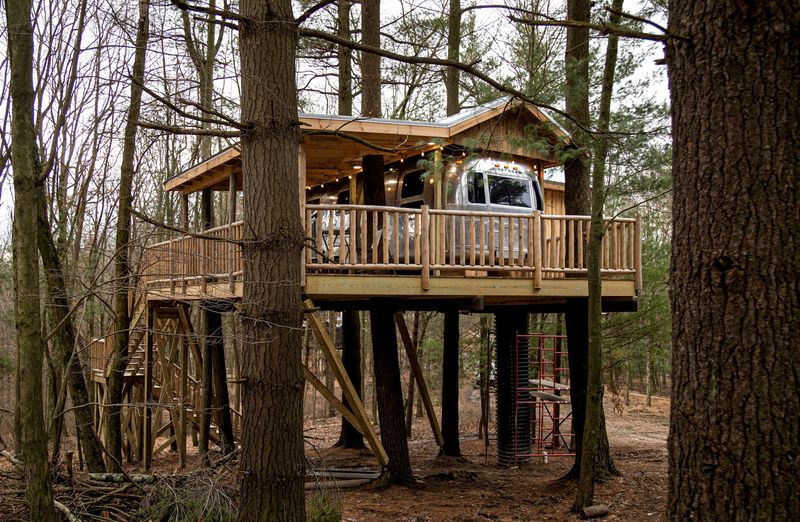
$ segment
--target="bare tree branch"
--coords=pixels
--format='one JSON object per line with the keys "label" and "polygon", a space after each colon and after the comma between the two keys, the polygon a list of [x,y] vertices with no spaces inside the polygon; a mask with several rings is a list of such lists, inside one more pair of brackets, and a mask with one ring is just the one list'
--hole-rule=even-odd
{"label": "bare tree branch", "polygon": [[204,129],[196,127],[183,127],[163,124],[142,120],[140,120],[137,125],[142,128],[161,131],[174,134],[187,135],[213,136],[226,138],[235,137],[241,137],[243,131],[228,131],[212,129]]}
{"label": "bare tree branch", "polygon": [[323,0],[312,6],[302,13],[296,20],[297,25],[301,25],[303,23],[315,13],[331,4],[335,3],[337,0]]}

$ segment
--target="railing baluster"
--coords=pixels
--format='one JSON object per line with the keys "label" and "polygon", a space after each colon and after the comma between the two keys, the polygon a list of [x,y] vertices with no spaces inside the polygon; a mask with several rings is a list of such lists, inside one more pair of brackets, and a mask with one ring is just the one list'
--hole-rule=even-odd
{"label": "railing baluster", "polygon": [[306,238],[304,243],[305,245],[305,254],[306,252],[305,261],[308,265],[312,260],[312,250],[310,242],[312,237],[311,216],[312,211],[306,207],[305,232]]}
{"label": "railing baluster", "polygon": [[411,260],[410,259],[411,255],[410,248],[410,236],[411,232],[410,223],[410,213],[403,213],[403,220],[404,223],[403,228],[403,236],[404,240],[403,251],[403,256],[404,264],[410,264]]}
{"label": "railing baluster", "polygon": [[367,227],[368,219],[368,211],[366,210],[359,211],[360,219],[358,234],[360,235],[361,249],[359,262],[363,264],[368,263],[368,251],[367,247],[368,225]]}
{"label": "railing baluster", "polygon": [[372,219],[372,243],[371,247],[372,255],[370,262],[375,264],[379,263],[378,256],[378,245],[381,238],[379,237],[378,232],[378,211],[374,210],[372,212],[373,221]]}
{"label": "railing baluster", "polygon": [[388,233],[389,222],[388,215],[388,211],[383,211],[382,216],[383,216],[382,241],[382,253],[383,257],[381,261],[383,263],[389,263],[389,244],[391,238],[387,237]]}
{"label": "railing baluster", "polygon": [[533,276],[535,290],[541,289],[542,285],[542,248],[543,242],[541,236],[542,225],[541,214],[537,209],[534,214],[533,231],[532,231],[534,278]]}
{"label": "railing baluster", "polygon": [[505,235],[504,218],[499,216],[498,221],[498,233],[497,242],[498,240],[497,253],[498,258],[496,262],[500,266],[505,266]]}
{"label": "railing baluster", "polygon": [[450,265],[455,265],[456,263],[456,226],[456,216],[450,216],[450,224],[449,243],[450,261]]}
{"label": "railing baluster", "polygon": [[322,209],[317,211],[316,228],[316,240],[314,245],[317,261],[320,263],[324,263],[325,261],[323,254],[326,251],[323,247],[323,213]]}
{"label": "railing baluster", "polygon": [[488,228],[484,226],[484,218],[488,223],[488,217],[484,216],[478,216],[478,223],[480,227],[480,247],[479,254],[480,266],[485,266],[486,241],[486,237],[488,233]]}
{"label": "railing baluster", "polygon": [[466,217],[462,214],[460,221],[461,228],[460,231],[460,262],[462,266],[466,265]]}
{"label": "railing baluster", "polygon": [[393,245],[393,260],[396,264],[399,262],[400,253],[399,232],[399,215],[398,211],[392,211],[392,221],[393,229],[392,233]]}
{"label": "railing baluster", "polygon": [[430,236],[428,219],[429,221],[429,208],[426,204],[421,207],[422,213],[419,225],[420,231],[422,237],[421,254],[422,259],[421,260],[422,267],[421,274],[421,285],[423,290],[428,290],[430,287]]}
{"label": "railing baluster", "polygon": [[421,245],[422,217],[419,215],[415,215],[414,222],[414,264],[421,264],[420,253]]}
{"label": "railing baluster", "polygon": [[354,209],[350,209],[349,214],[349,260],[351,265],[355,265],[357,263],[356,254],[357,237],[356,234],[356,212]]}
{"label": "railing baluster", "polygon": [[476,265],[476,255],[475,257],[476,250],[475,221],[474,216],[470,215],[469,218],[469,238],[470,250],[470,265]]}
{"label": "railing baluster", "polygon": [[489,215],[488,220],[488,224],[490,236],[489,237],[489,259],[488,263],[491,267],[495,265],[495,238],[494,217]]}
{"label": "railing baluster", "polygon": [[575,246],[576,238],[575,234],[576,230],[576,222],[573,218],[568,221],[567,244],[567,249],[568,255],[567,268],[571,269],[575,268]]}

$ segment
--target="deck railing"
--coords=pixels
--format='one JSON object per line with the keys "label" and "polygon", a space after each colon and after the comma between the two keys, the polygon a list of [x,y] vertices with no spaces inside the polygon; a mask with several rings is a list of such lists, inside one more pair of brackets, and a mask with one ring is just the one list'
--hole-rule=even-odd
{"label": "deck railing", "polygon": [[[306,273],[364,273],[393,271],[419,273],[423,289],[429,286],[431,277],[454,275],[482,276],[491,273],[496,276],[533,278],[534,288],[540,288],[542,279],[564,277],[568,274],[586,274],[585,252],[590,224],[590,217],[467,211],[463,210],[435,210],[424,206],[420,209],[357,205],[307,205],[305,212],[305,232],[307,243],[304,254]],[[149,286],[168,286],[174,291],[192,284],[228,281],[232,287],[242,273],[242,260],[238,241],[243,238],[242,222],[238,222],[204,231],[201,236],[184,236],[148,246],[143,253],[140,272],[143,282]],[[604,278],[634,278],[636,290],[641,288],[640,226],[638,218],[605,219],[601,270]]]}

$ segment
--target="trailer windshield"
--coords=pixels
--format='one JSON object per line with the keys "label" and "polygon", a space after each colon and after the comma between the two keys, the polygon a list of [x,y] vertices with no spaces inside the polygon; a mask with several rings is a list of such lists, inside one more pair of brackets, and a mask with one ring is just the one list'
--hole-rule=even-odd
{"label": "trailer windshield", "polygon": [[490,202],[492,204],[518,207],[531,208],[531,197],[530,182],[527,180],[493,175],[489,174],[488,179]]}

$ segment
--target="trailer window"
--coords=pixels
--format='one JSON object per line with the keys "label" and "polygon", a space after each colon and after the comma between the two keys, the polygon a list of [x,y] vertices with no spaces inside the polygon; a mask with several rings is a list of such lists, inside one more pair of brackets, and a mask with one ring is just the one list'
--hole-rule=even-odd
{"label": "trailer window", "polygon": [[403,199],[419,196],[423,194],[425,186],[424,171],[420,170],[415,172],[408,173],[404,175],[402,180],[401,197]]}
{"label": "trailer window", "polygon": [[486,199],[484,187],[484,180],[483,173],[473,172],[469,176],[467,187],[468,191],[468,201],[472,203],[486,204]]}
{"label": "trailer window", "polygon": [[489,175],[488,178],[490,198],[490,203],[499,205],[530,208],[531,204],[530,183],[526,180]]}

